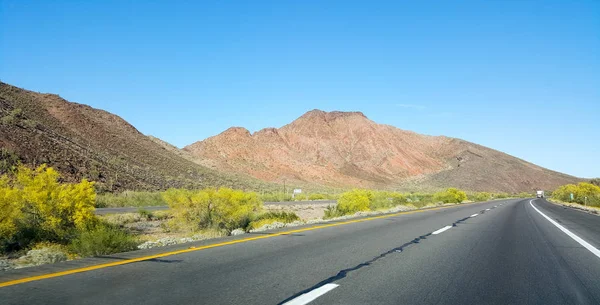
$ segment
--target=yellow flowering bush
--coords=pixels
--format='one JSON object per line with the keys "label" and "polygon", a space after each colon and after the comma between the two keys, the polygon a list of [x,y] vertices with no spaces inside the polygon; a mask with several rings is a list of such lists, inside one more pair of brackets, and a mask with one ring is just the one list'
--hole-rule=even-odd
{"label": "yellow flowering bush", "polygon": [[[555,191],[552,192],[552,197],[562,201],[569,202],[575,202],[581,204],[585,204],[593,206],[600,206],[600,187],[591,183],[581,182],[576,185],[574,184],[569,184],[558,187]],[[571,194],[573,194],[573,198],[571,201]]]}
{"label": "yellow flowering bush", "polygon": [[51,168],[43,165],[34,170],[20,165],[13,176],[4,175],[0,177],[0,244],[4,250],[8,248],[18,249],[26,247],[32,242],[47,241],[66,242],[75,230],[83,228],[95,219],[94,213],[95,195],[93,183],[86,180],[76,184],[69,184],[59,183],[59,173]]}
{"label": "yellow flowering bush", "polygon": [[195,231],[206,229],[219,229],[229,231],[238,228],[243,228],[247,227],[254,214],[262,209],[262,201],[260,201],[256,193],[237,190],[233,190],[228,188],[222,188],[218,189],[190,190],[180,189],[170,189],[163,193],[163,198],[169,205],[173,217],[169,223],[169,228],[174,230]]}

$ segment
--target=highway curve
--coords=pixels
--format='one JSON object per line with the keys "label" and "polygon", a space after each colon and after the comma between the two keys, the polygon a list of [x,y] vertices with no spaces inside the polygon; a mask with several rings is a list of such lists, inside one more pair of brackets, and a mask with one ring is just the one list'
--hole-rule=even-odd
{"label": "highway curve", "polygon": [[[285,304],[457,304],[600,304],[600,217],[547,203],[542,199],[512,199],[407,213],[387,217],[369,218],[328,226],[319,225],[231,237],[177,246],[11,271],[0,274],[0,304]],[[126,264],[128,259],[177,250],[190,251]],[[56,272],[116,262],[115,266],[63,275]]]}

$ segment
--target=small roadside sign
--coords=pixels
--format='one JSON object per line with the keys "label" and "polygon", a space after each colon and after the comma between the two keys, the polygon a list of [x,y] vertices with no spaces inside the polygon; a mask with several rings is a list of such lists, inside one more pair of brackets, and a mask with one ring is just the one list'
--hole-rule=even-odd
{"label": "small roadside sign", "polygon": [[297,194],[301,194],[302,192],[302,190],[300,189],[294,189],[293,191],[292,198],[295,198],[296,193]]}

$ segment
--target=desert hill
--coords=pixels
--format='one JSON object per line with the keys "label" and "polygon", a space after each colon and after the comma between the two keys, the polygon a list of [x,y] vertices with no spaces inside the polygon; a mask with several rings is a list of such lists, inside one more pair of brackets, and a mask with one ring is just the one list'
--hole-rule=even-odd
{"label": "desert hill", "polygon": [[247,174],[262,180],[280,183],[284,181],[312,182],[334,187],[362,187],[408,189],[434,189],[452,186],[477,191],[502,191],[509,192],[530,191],[537,188],[550,189],[562,184],[576,182],[577,178],[546,169],[501,152],[462,140],[443,136],[428,136],[373,122],[360,112],[326,112],[313,109],[282,128],[266,128],[252,134],[242,127],[232,127],[220,134],[192,144],[184,148],[201,164],[224,171]]}

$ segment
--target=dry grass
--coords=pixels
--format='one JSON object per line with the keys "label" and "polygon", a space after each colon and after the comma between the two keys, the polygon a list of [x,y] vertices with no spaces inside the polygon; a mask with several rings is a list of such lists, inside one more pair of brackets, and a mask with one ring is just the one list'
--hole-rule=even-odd
{"label": "dry grass", "polygon": [[569,207],[574,208],[588,212],[592,214],[600,215],[600,209],[599,207],[585,206],[580,204],[564,202],[556,199],[551,198],[547,198],[547,201],[552,203]]}
{"label": "dry grass", "polygon": [[319,219],[324,217],[325,210],[332,204],[317,203],[312,204],[286,205],[269,205],[264,207],[266,211],[271,211],[275,212],[280,211],[293,212],[300,217],[303,221],[314,219]]}

